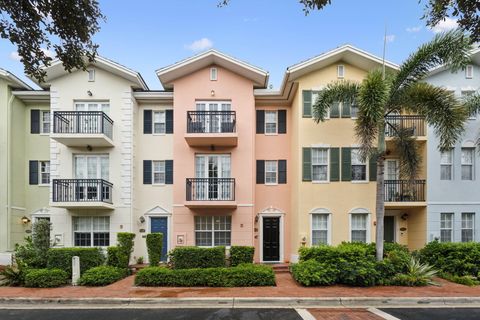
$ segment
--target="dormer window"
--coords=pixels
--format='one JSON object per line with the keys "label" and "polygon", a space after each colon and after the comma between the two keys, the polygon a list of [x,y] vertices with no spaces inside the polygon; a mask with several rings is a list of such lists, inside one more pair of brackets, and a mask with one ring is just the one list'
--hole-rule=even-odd
{"label": "dormer window", "polygon": [[473,65],[467,65],[466,68],[466,78],[468,79],[472,79],[473,77]]}
{"label": "dormer window", "polygon": [[216,81],[217,79],[217,68],[211,68],[210,71],[210,80],[212,81]]}
{"label": "dormer window", "polygon": [[344,76],[345,70],[344,65],[338,65],[337,68],[337,77],[340,78],[344,78]]}
{"label": "dormer window", "polygon": [[88,81],[90,82],[94,82],[95,80],[95,70],[93,69],[89,69],[87,70],[88,74]]}

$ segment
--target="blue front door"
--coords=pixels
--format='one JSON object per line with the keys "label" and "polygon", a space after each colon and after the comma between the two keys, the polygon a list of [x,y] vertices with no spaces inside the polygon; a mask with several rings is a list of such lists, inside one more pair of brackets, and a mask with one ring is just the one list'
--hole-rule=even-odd
{"label": "blue front door", "polygon": [[161,261],[166,261],[167,259],[168,243],[168,218],[166,217],[151,217],[151,233],[161,233],[163,234],[163,238],[162,253]]}

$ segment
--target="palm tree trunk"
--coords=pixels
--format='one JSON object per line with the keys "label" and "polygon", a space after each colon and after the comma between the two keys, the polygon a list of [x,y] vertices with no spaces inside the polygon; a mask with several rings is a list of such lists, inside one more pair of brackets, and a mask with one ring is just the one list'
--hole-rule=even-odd
{"label": "palm tree trunk", "polygon": [[384,203],[384,173],[385,153],[386,149],[385,140],[385,129],[382,121],[379,132],[378,145],[377,171],[376,198],[376,255],[377,261],[383,260],[384,242],[384,216],[385,212]]}

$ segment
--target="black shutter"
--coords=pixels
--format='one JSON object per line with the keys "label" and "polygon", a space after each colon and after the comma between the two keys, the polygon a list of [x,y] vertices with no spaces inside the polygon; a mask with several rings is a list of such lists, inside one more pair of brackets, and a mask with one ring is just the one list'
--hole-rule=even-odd
{"label": "black shutter", "polygon": [[150,160],[144,160],[143,163],[143,184],[152,184],[152,161]]}
{"label": "black shutter", "polygon": [[152,110],[144,110],[144,134],[151,134],[152,132]]}
{"label": "black shutter", "polygon": [[339,157],[340,159],[339,152],[339,148],[330,148],[330,181],[339,181],[340,179],[340,168]]}
{"label": "black shutter", "polygon": [[369,180],[372,181],[376,181],[377,179],[377,157],[375,156],[371,156],[369,159]]}
{"label": "black shutter", "polygon": [[171,110],[166,110],[166,133],[169,134],[173,134],[174,130],[173,114],[173,110],[169,109]]}
{"label": "black shutter", "polygon": [[166,160],[165,163],[165,183],[168,184],[173,184],[173,160]]}
{"label": "black shutter", "polygon": [[40,132],[40,110],[33,110],[32,108],[31,113],[31,133],[34,134],[39,134]]}
{"label": "black shutter", "polygon": [[38,161],[32,160],[30,161],[29,162],[29,184],[32,185],[38,185],[39,171],[39,166]]}
{"label": "black shutter", "polygon": [[303,162],[303,169],[302,180],[305,181],[311,181],[312,179],[312,173],[311,154],[311,148],[303,148],[302,154]]}
{"label": "black shutter", "polygon": [[259,184],[264,184],[265,182],[265,161],[263,160],[257,160],[256,163],[256,183]]}
{"label": "black shutter", "polygon": [[351,181],[352,174],[351,167],[351,148],[347,147],[341,149],[342,163],[342,170],[341,168],[342,176],[342,181]]}
{"label": "black shutter", "polygon": [[312,103],[313,105],[312,98],[312,91],[310,90],[304,90],[302,91],[303,105],[303,117],[312,117]]}
{"label": "black shutter", "polygon": [[287,132],[287,125],[286,114],[286,110],[278,110],[278,133],[281,134],[286,134]]}
{"label": "black shutter", "polygon": [[287,160],[278,160],[278,183],[281,184],[286,184],[287,182]]}
{"label": "black shutter", "polygon": [[265,111],[263,110],[257,110],[256,113],[256,133],[258,134],[262,134],[264,133],[265,123]]}

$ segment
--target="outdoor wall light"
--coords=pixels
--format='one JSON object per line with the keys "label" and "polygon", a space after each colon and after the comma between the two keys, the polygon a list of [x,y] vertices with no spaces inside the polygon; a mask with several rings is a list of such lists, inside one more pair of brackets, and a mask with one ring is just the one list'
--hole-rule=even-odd
{"label": "outdoor wall light", "polygon": [[28,217],[24,216],[21,218],[21,222],[24,224],[27,224],[31,221]]}
{"label": "outdoor wall light", "polygon": [[215,96],[215,91],[213,90],[211,90],[211,95],[212,97]]}
{"label": "outdoor wall light", "polygon": [[405,213],[401,216],[401,219],[405,221],[406,220],[408,219],[408,215],[409,214]]}
{"label": "outdoor wall light", "polygon": [[144,223],[145,221],[145,219],[142,215],[139,219],[140,223]]}
{"label": "outdoor wall light", "polygon": [[93,95],[91,91],[89,89],[87,92],[88,96],[92,96]]}

